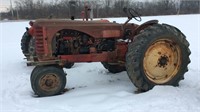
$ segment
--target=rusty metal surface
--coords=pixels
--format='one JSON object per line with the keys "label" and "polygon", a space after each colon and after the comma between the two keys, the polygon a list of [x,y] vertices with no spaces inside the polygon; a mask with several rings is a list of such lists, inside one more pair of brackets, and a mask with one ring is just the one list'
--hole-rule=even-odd
{"label": "rusty metal surface", "polygon": [[32,66],[45,65],[53,65],[54,64],[63,65],[63,62],[60,60],[49,60],[45,61],[37,60],[39,61],[30,60],[27,62],[27,66]]}
{"label": "rusty metal surface", "polygon": [[[83,54],[65,55],[61,55],[60,58],[52,55],[53,54],[53,50],[52,45],[54,37],[57,35],[57,32],[63,30],[63,29],[70,30],[78,31],[88,35],[95,39],[111,38],[118,39],[122,39],[124,35],[125,29],[129,29],[131,31],[129,36],[134,38],[135,30],[140,25],[134,24],[128,24],[124,27],[123,24],[113,23],[106,21],[107,22],[97,21],[74,21],[70,20],[52,19],[40,19],[35,21],[34,26],[34,33],[36,52],[38,60],[37,62],[30,62],[26,64],[29,65],[37,65],[44,64],[42,65],[51,64],[58,64],[62,65],[64,63],[61,61],[78,62],[114,62],[114,63],[118,61],[123,62],[125,61],[125,56],[127,49],[127,42],[116,43],[116,50],[111,52],[96,53],[96,49],[92,49],[89,54]],[[61,60],[59,61],[50,61],[52,60]]]}
{"label": "rusty metal surface", "polygon": [[102,33],[102,37],[106,38],[113,37],[120,37],[121,35],[121,34],[120,30],[103,30]]}
{"label": "rusty metal surface", "polygon": [[125,57],[127,50],[127,43],[122,42],[118,42],[116,47],[117,47],[115,51],[109,52],[96,53],[86,54],[70,55],[63,55],[59,56],[61,60],[71,62],[103,62],[118,63],[119,61],[121,62],[125,62]]}
{"label": "rusty metal surface", "polygon": [[114,61],[114,58],[110,58],[112,57],[116,57],[116,52],[114,51],[112,52],[108,52],[98,53],[86,54],[70,55],[63,55],[59,56],[61,60],[65,61],[74,62],[101,62]]}
{"label": "rusty metal surface", "polygon": [[[103,36],[103,31],[106,30],[116,30],[121,31],[121,26],[123,25],[116,23],[107,22],[95,21],[80,21],[62,20],[54,19],[56,20],[47,19],[43,19],[45,20],[36,20],[34,26],[35,27],[45,27],[48,33],[46,34],[49,36],[53,35],[54,34],[60,30],[64,29],[68,29],[80,31],[90,35],[91,36],[95,38],[102,38]],[[118,38],[121,36],[123,35],[119,35]]]}
{"label": "rusty metal surface", "polygon": [[143,29],[149,26],[154,24],[158,24],[158,20],[152,20],[148,21],[142,24],[135,29],[135,34],[133,35],[136,35]]}
{"label": "rusty metal surface", "polygon": [[117,61],[124,62],[125,62],[126,58],[125,58],[127,50],[128,50],[128,43],[120,42],[117,43],[117,49],[116,47],[117,51]]}

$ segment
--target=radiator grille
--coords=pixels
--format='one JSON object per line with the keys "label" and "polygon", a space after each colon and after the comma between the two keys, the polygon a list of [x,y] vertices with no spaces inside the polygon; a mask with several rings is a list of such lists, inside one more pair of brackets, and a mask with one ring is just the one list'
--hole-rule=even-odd
{"label": "radiator grille", "polygon": [[36,27],[34,31],[35,33],[35,43],[36,51],[37,55],[43,55],[45,53],[44,50],[44,44],[43,31],[42,27]]}

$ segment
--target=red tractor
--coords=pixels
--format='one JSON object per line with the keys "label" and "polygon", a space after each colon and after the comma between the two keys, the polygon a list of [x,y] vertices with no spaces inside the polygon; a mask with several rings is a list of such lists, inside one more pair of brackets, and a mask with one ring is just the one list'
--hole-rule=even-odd
{"label": "red tractor", "polygon": [[129,8],[124,10],[128,16],[128,20],[123,24],[119,24],[115,22],[99,21],[77,21],[53,19],[43,19],[35,20],[32,27],[33,31],[33,34],[28,33],[29,29],[25,33],[21,42],[22,50],[28,60],[27,65],[30,66],[36,66],[31,73],[31,85],[34,92],[39,96],[50,96],[59,94],[63,92],[66,84],[66,75],[62,67],[71,68],[74,63],[83,62],[101,62],[108,71],[112,73],[118,73],[126,70],[128,75],[134,85],[141,91],[147,91],[151,89],[156,85],[170,85],[177,86],[180,80],[184,79],[184,75],[188,70],[188,65],[190,62],[189,56],[191,53],[189,49],[189,44],[184,34],[180,30],[173,26],[166,24],[159,24],[157,20],[152,20],[139,25],[132,23],[127,23],[133,18],[141,22],[140,16],[133,9]]}

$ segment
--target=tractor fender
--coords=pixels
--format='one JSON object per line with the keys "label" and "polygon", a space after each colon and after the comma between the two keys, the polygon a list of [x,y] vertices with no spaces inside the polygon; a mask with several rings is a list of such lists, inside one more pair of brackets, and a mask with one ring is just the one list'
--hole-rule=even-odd
{"label": "tractor fender", "polygon": [[148,21],[142,24],[137,27],[134,33],[134,35],[136,35],[142,30],[148,27],[149,26],[156,24],[158,24],[158,20],[151,20],[149,21]]}

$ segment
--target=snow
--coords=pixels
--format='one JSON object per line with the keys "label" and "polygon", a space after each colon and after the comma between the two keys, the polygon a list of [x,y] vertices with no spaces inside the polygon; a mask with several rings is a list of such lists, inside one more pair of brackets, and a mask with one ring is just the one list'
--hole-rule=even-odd
{"label": "snow", "polygon": [[[30,73],[34,67],[27,67],[26,62],[20,48],[20,41],[27,25],[28,27],[28,21],[12,22],[1,22],[0,25],[0,111],[3,112],[199,112],[200,110],[200,37],[200,15],[177,15],[173,16],[167,16],[143,17],[143,22],[153,19],[158,19],[162,23],[167,23],[176,26],[186,35],[187,39],[190,43],[190,47],[192,54],[190,55],[191,61],[189,66],[189,70],[185,75],[185,79],[181,81],[179,87],[165,86],[156,86],[148,92],[137,94],[133,92],[136,91],[136,87],[131,82],[128,77],[126,72],[123,72],[116,74],[109,73],[100,63],[76,63],[72,69],[64,69],[67,74],[67,83],[66,88],[70,89],[69,91],[61,95],[49,97],[40,97],[42,98],[35,97],[30,84]],[[127,18],[109,18],[109,20],[123,23]],[[135,22],[133,19],[131,22]]]}

